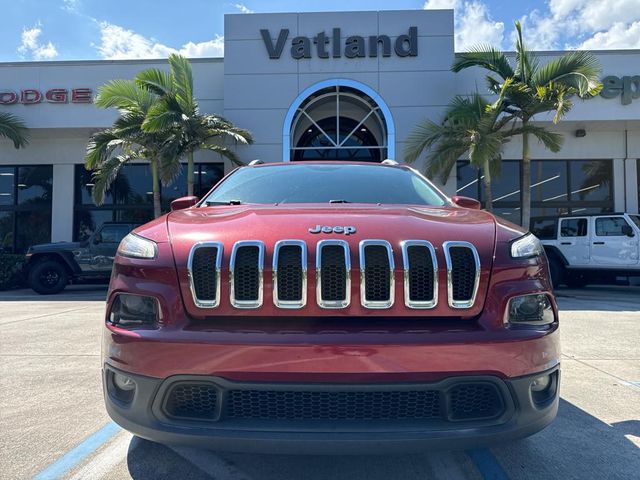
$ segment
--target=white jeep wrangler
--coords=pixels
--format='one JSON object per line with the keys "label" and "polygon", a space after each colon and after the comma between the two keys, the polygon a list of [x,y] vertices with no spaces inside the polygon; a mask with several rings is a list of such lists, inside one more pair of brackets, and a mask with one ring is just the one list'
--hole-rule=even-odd
{"label": "white jeep wrangler", "polygon": [[588,283],[605,283],[614,281],[616,277],[624,276],[628,277],[640,276],[640,215],[624,213],[604,213],[606,214],[575,215],[556,217],[541,217],[532,219],[531,230],[543,243],[549,262],[553,286],[564,284],[570,287],[581,287]]}

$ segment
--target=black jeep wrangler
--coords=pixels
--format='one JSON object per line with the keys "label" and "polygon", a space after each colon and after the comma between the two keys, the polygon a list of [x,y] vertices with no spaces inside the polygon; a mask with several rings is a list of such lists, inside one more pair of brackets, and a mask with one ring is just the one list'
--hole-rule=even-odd
{"label": "black jeep wrangler", "polygon": [[32,246],[27,250],[25,265],[25,275],[31,288],[39,294],[55,294],[63,290],[69,282],[77,283],[86,282],[108,282],[111,273],[114,257],[120,241],[133,229],[139,225],[130,223],[107,222],[103,224],[86,240],[82,242],[64,242],[43,244]]}

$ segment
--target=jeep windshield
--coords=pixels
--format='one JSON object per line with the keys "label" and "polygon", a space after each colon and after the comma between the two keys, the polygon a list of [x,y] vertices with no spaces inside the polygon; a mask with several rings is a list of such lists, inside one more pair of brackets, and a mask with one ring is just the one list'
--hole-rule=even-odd
{"label": "jeep windshield", "polygon": [[420,176],[411,170],[377,165],[331,164],[310,164],[298,163],[286,165],[265,165],[257,167],[241,168],[232,173],[207,196],[201,206],[252,204],[358,203],[373,204],[402,204],[440,206],[447,204],[445,198]]}

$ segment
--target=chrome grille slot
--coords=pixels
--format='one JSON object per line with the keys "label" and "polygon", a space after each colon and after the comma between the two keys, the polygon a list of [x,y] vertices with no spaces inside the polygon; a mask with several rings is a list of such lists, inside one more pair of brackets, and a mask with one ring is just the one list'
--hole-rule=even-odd
{"label": "chrome grille slot", "polygon": [[217,242],[196,243],[192,248],[189,255],[187,268],[190,287],[195,305],[200,308],[214,308],[219,305],[220,293],[220,273],[223,250],[222,244]]}
{"label": "chrome grille slot", "polygon": [[360,271],[361,280],[360,287],[361,304],[366,308],[377,309],[389,308],[393,305],[394,299],[394,263],[391,245],[386,240],[362,240],[359,245]]}
{"label": "chrome grille slot", "polygon": [[301,240],[283,240],[277,242],[274,248],[273,263],[273,300],[275,305],[280,308],[301,308],[306,305],[307,289],[307,248],[305,242]]}
{"label": "chrome grille slot", "polygon": [[419,309],[426,309],[433,308],[437,305],[438,299],[438,270],[437,259],[433,245],[430,242],[422,240],[407,240],[402,243],[402,248],[404,272],[404,289],[405,305],[410,308]]}
{"label": "chrome grille slot", "polygon": [[259,308],[263,302],[263,279],[264,257],[264,244],[259,241],[239,241],[234,244],[230,261],[230,290],[231,304],[237,308]]}
{"label": "chrome grille slot", "polygon": [[323,240],[318,242],[316,256],[316,283],[317,303],[321,308],[334,309],[345,308],[349,306],[350,302],[350,272],[351,268],[349,250],[349,246],[347,242],[343,240]]}
{"label": "chrome grille slot", "polygon": [[478,252],[474,246],[468,242],[452,241],[443,244],[447,264],[448,300],[450,308],[471,308],[474,304],[479,284],[480,270],[480,264]]}

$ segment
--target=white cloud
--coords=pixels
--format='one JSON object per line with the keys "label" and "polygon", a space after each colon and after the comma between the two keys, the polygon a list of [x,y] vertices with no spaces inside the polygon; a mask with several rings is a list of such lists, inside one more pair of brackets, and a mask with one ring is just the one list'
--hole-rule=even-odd
{"label": "white cloud", "polygon": [[499,48],[502,46],[504,35],[504,22],[493,21],[486,5],[480,1],[476,0],[463,2],[460,0],[427,0],[422,8],[427,9],[454,9],[455,39],[455,51],[465,51],[478,44],[490,44]]}
{"label": "white cloud", "polygon": [[246,14],[253,13],[255,12],[244,5],[245,4],[239,3],[235,3],[234,6],[237,9],[242,13]]}
{"label": "white cloud", "polygon": [[589,49],[593,50],[602,49],[640,49],[640,21],[636,21],[629,25],[621,22],[616,23],[609,29],[602,32],[598,32],[590,38],[581,43],[577,48],[582,49]]}
{"label": "white cloud", "polygon": [[29,58],[35,60],[50,60],[58,56],[58,51],[51,41],[44,43],[40,43],[40,37],[42,33],[42,25],[39,20],[31,29],[24,28],[21,37],[21,43],[17,50],[20,55],[24,58]]}
{"label": "white cloud", "polygon": [[172,53],[178,53],[187,57],[222,57],[224,50],[224,38],[218,35],[213,40],[197,43],[189,42],[178,49],[168,46],[117,25],[102,21],[99,25],[101,34],[101,43],[97,47],[99,53],[102,58],[109,59],[165,58]]}
{"label": "white cloud", "polygon": [[64,10],[73,13],[77,13],[79,9],[81,2],[81,0],[63,0],[63,5],[60,7]]}

